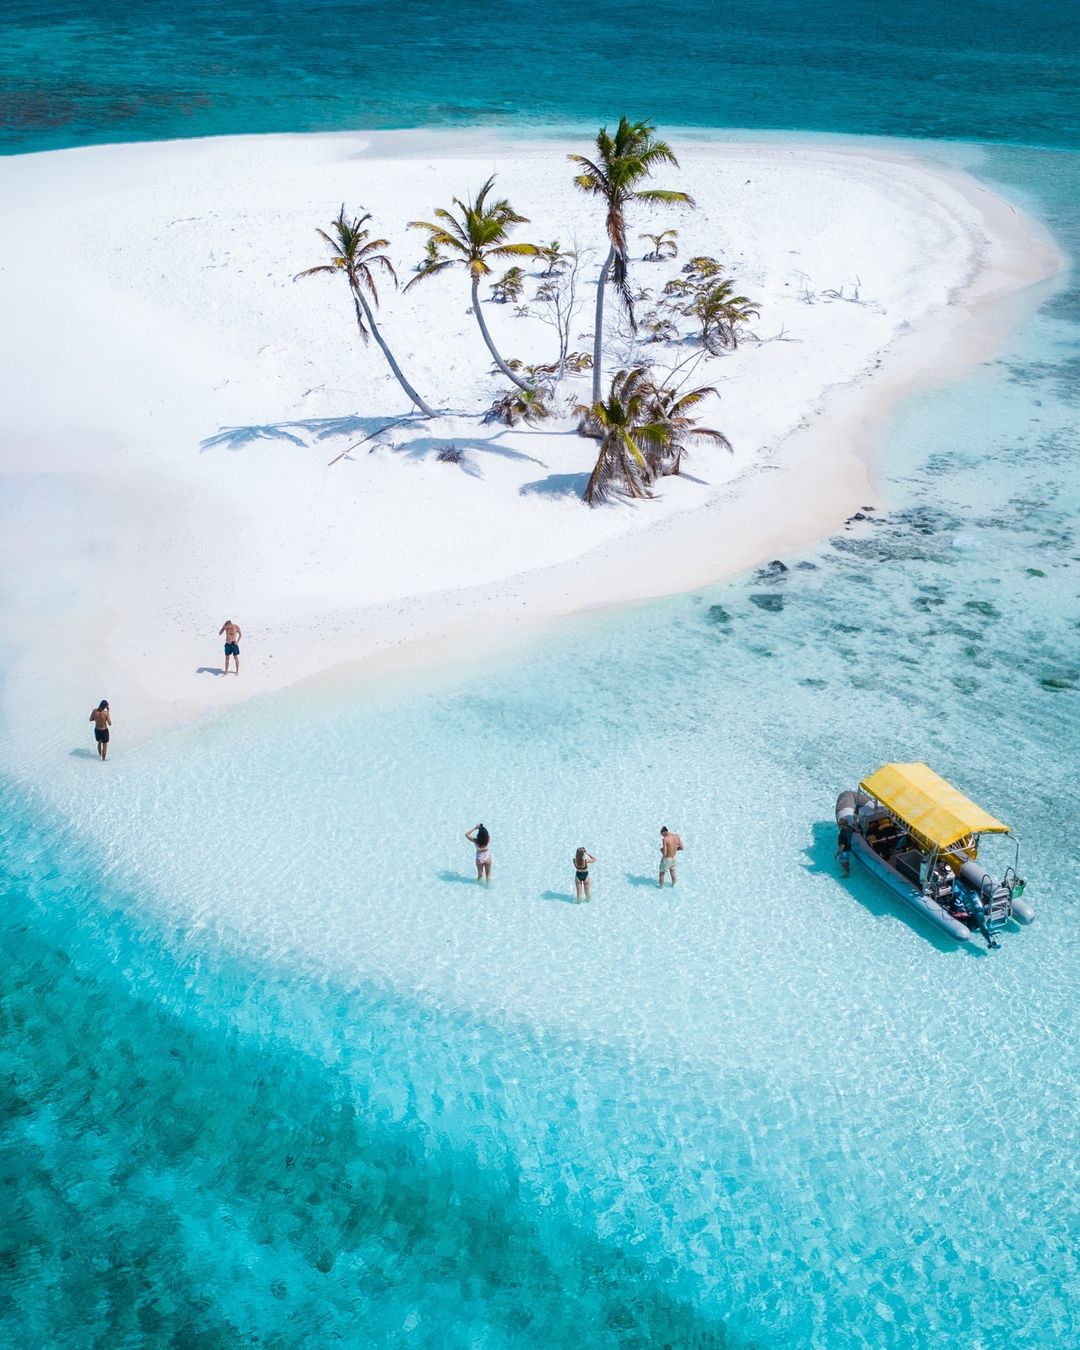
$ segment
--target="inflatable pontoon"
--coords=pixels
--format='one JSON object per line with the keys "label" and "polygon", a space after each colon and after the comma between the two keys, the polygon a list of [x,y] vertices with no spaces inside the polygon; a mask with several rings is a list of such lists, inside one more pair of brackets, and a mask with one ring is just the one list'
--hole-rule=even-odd
{"label": "inflatable pontoon", "polygon": [[[849,830],[851,856],[942,932],[960,942],[969,941],[976,930],[991,949],[1000,946],[994,935],[1013,922],[1029,925],[1035,918],[1034,908],[1022,898],[1026,882],[1018,874],[1019,849],[1009,827],[988,814],[923,763],[896,763],[883,766],[860,783],[858,791],[843,791],[837,799],[834,816],[845,840]],[[980,837],[986,835],[1007,835],[1015,847],[1012,864],[1005,867],[999,882],[979,861]]]}

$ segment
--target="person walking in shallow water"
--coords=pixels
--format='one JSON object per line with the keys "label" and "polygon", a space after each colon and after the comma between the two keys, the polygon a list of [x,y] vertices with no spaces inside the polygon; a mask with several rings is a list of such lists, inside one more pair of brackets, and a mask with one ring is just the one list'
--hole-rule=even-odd
{"label": "person walking in shallow water", "polygon": [[683,843],[680,836],[665,826],[660,830],[661,840],[661,856],[659,872],[658,887],[663,889],[665,872],[669,872],[672,886],[676,884],[676,854],[683,849]]}
{"label": "person walking in shallow water", "polygon": [[99,758],[104,762],[107,757],[110,735],[111,720],[108,701],[103,699],[98,706],[90,712],[89,721],[93,723]]}
{"label": "person walking in shallow water", "polygon": [[219,637],[224,633],[225,639],[224,651],[225,655],[225,674],[229,674],[229,662],[231,657],[235,662],[235,674],[239,675],[239,643],[242,638],[242,632],[239,625],[227,618],[219,631]]}
{"label": "person walking in shallow water", "polygon": [[476,851],[475,858],[477,870],[477,881],[490,886],[492,861],[491,854],[491,840],[490,833],[481,822],[465,833],[466,840],[474,844]]}
{"label": "person walking in shallow water", "polygon": [[583,895],[586,900],[591,899],[591,886],[589,872],[589,866],[597,861],[596,857],[592,855],[583,847],[579,847],[576,851],[573,860],[575,871],[575,888],[576,902],[580,903]]}

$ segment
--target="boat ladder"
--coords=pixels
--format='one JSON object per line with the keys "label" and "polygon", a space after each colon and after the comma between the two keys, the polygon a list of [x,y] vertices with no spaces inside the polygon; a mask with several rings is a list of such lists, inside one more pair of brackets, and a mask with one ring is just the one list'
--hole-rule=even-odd
{"label": "boat ladder", "polygon": [[990,932],[1004,928],[1008,923],[1012,913],[1011,892],[1003,885],[994,886],[989,878],[985,878],[980,898],[984,908],[987,927]]}

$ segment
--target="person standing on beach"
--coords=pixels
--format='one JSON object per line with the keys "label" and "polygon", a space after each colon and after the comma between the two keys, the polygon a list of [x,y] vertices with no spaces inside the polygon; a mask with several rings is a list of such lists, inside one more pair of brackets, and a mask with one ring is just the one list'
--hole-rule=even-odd
{"label": "person standing on beach", "polygon": [[663,889],[665,872],[669,872],[672,886],[676,885],[676,853],[683,850],[683,843],[679,835],[664,826],[660,830],[661,840],[661,856],[659,872],[658,887]]}
{"label": "person standing on beach", "polygon": [[224,651],[225,655],[225,674],[229,674],[229,662],[231,657],[235,662],[235,674],[239,675],[239,643],[242,637],[242,632],[239,624],[235,623],[230,619],[226,619],[219,632],[219,636],[225,635]]}
{"label": "person standing on beach", "polygon": [[589,866],[597,861],[596,857],[592,855],[583,847],[579,847],[576,851],[573,860],[575,871],[575,885],[576,901],[580,903],[583,893],[586,900],[591,899],[591,893],[589,873]]}
{"label": "person standing on beach", "polygon": [[109,745],[111,720],[108,701],[103,699],[96,709],[92,710],[88,720],[94,724],[94,731],[99,757],[102,761],[106,761]]}
{"label": "person standing on beach", "polygon": [[476,850],[475,859],[477,871],[477,881],[490,886],[492,861],[491,856],[491,840],[490,833],[481,822],[465,833],[466,839],[473,843]]}

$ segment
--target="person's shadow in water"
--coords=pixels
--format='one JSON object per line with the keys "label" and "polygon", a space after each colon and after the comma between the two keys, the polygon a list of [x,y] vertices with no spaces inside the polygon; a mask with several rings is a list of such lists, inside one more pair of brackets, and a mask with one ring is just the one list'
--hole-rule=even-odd
{"label": "person's shadow in water", "polygon": [[207,673],[216,676],[221,676],[225,674],[225,672],[222,668],[216,667],[208,667],[205,666],[197,668],[196,673],[199,674]]}
{"label": "person's shadow in water", "polygon": [[623,875],[625,880],[630,886],[641,887],[659,888],[656,878],[628,872]]}
{"label": "person's shadow in water", "polygon": [[557,901],[574,904],[577,903],[576,897],[566,892],[558,892],[550,889],[540,894],[540,898],[549,901]]}
{"label": "person's shadow in water", "polygon": [[477,886],[477,878],[464,875],[458,872],[448,870],[444,870],[437,873],[438,879],[445,883],[452,883],[465,884]]}
{"label": "person's shadow in water", "polygon": [[70,755],[74,757],[94,759],[101,758],[96,750],[92,750],[86,747],[79,747],[70,751]]}

